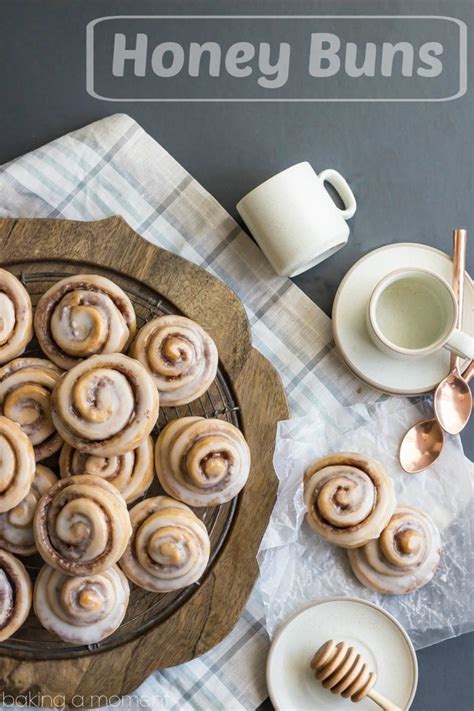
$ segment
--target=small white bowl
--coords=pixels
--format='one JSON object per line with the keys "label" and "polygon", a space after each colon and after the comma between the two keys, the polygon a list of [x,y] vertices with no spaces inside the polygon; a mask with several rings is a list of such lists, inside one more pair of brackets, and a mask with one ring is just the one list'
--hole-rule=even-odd
{"label": "small white bowl", "polygon": [[418,668],[416,655],[412,642],[403,628],[394,617],[377,605],[361,599],[349,597],[326,597],[310,604],[290,618],[276,634],[272,643],[267,662],[266,675],[269,694],[276,711],[350,711],[351,707],[361,711],[375,711],[376,705],[367,697],[355,706],[349,700],[333,694],[321,685],[310,666],[311,660],[318,648],[329,639],[348,642],[359,650],[377,676],[376,689],[402,709],[408,710],[415,696],[418,678]]}

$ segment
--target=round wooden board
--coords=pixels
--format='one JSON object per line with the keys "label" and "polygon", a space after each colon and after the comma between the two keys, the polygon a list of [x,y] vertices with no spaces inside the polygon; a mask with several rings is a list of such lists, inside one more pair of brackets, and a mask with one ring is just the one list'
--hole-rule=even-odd
{"label": "round wooden board", "polygon": [[219,555],[202,583],[188,600],[165,620],[140,636],[113,649],[73,659],[49,660],[27,660],[14,658],[0,649],[0,692],[13,698],[33,694],[38,705],[51,706],[55,696],[69,706],[88,708],[105,704],[104,699],[133,692],[152,671],[183,663],[209,650],[227,635],[238,620],[258,573],[256,554],[275,500],[276,484],[272,461],[277,422],[288,417],[288,409],[283,387],[275,368],[252,346],[249,326],[243,306],[233,292],[220,281],[186,260],[152,245],[141,238],[118,216],[96,222],[78,222],[43,219],[0,219],[0,256],[2,267],[27,262],[31,271],[43,271],[48,260],[69,264],[73,261],[90,263],[91,273],[95,265],[102,266],[142,282],[161,294],[188,316],[202,324],[216,341],[222,365],[232,384],[238,405],[245,435],[252,453],[252,468],[248,483],[240,496],[237,513]]}

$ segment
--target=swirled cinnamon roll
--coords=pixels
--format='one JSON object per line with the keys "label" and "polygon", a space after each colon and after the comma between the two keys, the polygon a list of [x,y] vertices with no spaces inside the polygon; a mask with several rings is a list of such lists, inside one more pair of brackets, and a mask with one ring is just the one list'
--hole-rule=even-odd
{"label": "swirled cinnamon roll", "polygon": [[40,500],[35,510],[34,523],[34,535],[37,548],[44,561],[54,568],[67,574],[81,576],[102,572],[118,561],[126,546],[131,533],[130,520],[124,499],[113,485],[98,477],[87,475],[82,475],[59,480]]}
{"label": "swirled cinnamon roll", "polygon": [[83,359],[93,355],[119,352],[126,349],[136,333],[136,317],[131,301],[122,289],[106,278],[98,275],[76,275],[62,280],[53,285],[40,299],[35,310],[34,325],[36,336],[42,349],[52,361],[62,368],[67,370]]}
{"label": "swirled cinnamon roll", "polygon": [[5,417],[0,416],[0,512],[6,512],[18,505],[27,494],[33,481],[35,473],[35,460],[32,444],[19,425]]}
{"label": "swirled cinnamon roll", "polygon": [[0,364],[5,363],[22,354],[32,337],[33,331],[33,314],[30,296],[19,280],[12,273],[0,268]]}
{"label": "swirled cinnamon roll", "polygon": [[151,374],[160,394],[160,399],[163,406],[177,406],[189,403],[199,397],[208,390],[216,375],[218,363],[218,355],[216,346],[213,340],[199,324],[183,316],[167,315],[154,319],[146,324],[138,333],[130,349],[130,355],[140,361]]}
{"label": "swirled cinnamon roll", "polygon": [[307,509],[306,518],[310,526],[325,540],[345,548],[355,548],[363,545],[369,540],[377,538],[388,522],[395,508],[396,503],[392,480],[377,461],[359,454],[347,452],[329,455],[317,461],[306,470],[304,478],[304,496]]}
{"label": "swirled cinnamon roll", "polygon": [[35,614],[43,627],[63,640],[72,644],[83,645],[95,644],[112,634],[120,625],[126,613],[130,592],[128,581],[118,566],[114,565],[101,573],[77,577],[71,577],[44,564],[35,583],[33,601]]}
{"label": "swirled cinnamon roll", "polygon": [[128,578],[137,585],[150,591],[165,593],[186,587],[196,582],[201,576],[206,568],[210,552],[210,545],[207,530],[204,524],[186,505],[164,496],[147,499],[135,505],[130,513],[133,532],[128,545],[120,561],[120,566]]}
{"label": "swirled cinnamon roll", "polygon": [[35,553],[36,549],[33,530],[33,520],[36,507],[40,497],[50,489],[57,481],[56,475],[45,466],[38,464],[30,490],[26,495],[14,508],[0,514],[0,548],[17,555],[27,556]]}
{"label": "swirled cinnamon roll", "polygon": [[158,478],[165,491],[171,496],[192,506],[200,507],[213,506],[229,501],[237,495],[246,483],[250,469],[250,453],[249,448],[240,430],[230,423],[219,419],[207,419],[199,417],[185,417],[169,423],[161,432],[156,443],[155,456],[155,465]]}
{"label": "swirled cinnamon roll", "polygon": [[87,454],[79,451],[66,444],[62,448],[59,462],[61,478],[86,474],[97,476],[105,479],[116,487],[122,495],[127,503],[132,502],[143,494],[152,483],[154,474],[154,450],[152,438],[150,436],[135,450],[113,457],[105,457]]}
{"label": "swirled cinnamon roll", "polygon": [[158,417],[159,397],[150,375],[139,362],[121,354],[95,356],[79,363],[66,373],[54,391],[52,401],[52,419],[61,437],[75,449],[102,457],[114,457],[135,449],[148,438]]}
{"label": "swirled cinnamon roll", "polygon": [[362,584],[371,589],[386,594],[401,594],[411,592],[428,583],[435,573],[439,564],[441,546],[439,530],[429,515],[412,506],[399,505],[378,539],[370,541],[360,548],[348,551],[350,564],[355,575]]}
{"label": "swirled cinnamon roll", "polygon": [[62,371],[47,359],[35,358],[19,358],[12,361],[0,369],[0,413],[19,424],[34,446],[35,460],[40,461],[59,450],[62,444],[61,438],[57,432],[51,417],[51,393],[60,379]]}
{"label": "swirled cinnamon roll", "polygon": [[25,621],[30,611],[32,598],[32,588],[30,578],[23,564],[9,552],[0,549],[0,641],[4,641],[13,635]]}

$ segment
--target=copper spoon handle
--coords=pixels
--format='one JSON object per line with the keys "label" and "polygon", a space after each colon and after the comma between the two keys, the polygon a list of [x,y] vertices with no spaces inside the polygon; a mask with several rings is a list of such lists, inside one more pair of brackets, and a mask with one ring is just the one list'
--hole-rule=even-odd
{"label": "copper spoon handle", "polygon": [[467,368],[466,368],[462,374],[463,379],[468,383],[472,378],[474,375],[474,361],[471,361]]}
{"label": "copper spoon handle", "polygon": [[[455,229],[453,232],[453,267],[452,286],[456,297],[458,308],[457,328],[462,328],[464,295],[464,282],[465,264],[467,237],[467,231],[464,229]],[[452,352],[450,359],[450,371],[452,371],[457,367],[458,358],[456,354]]]}

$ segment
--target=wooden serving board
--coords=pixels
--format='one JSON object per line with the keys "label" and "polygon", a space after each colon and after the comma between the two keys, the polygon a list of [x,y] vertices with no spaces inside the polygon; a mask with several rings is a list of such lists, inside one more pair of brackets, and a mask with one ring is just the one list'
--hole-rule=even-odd
{"label": "wooden serving board", "polygon": [[141,238],[119,216],[96,222],[78,222],[43,219],[0,219],[0,265],[8,268],[26,264],[29,272],[45,272],[50,264],[64,263],[64,272],[73,262],[87,263],[92,273],[95,267],[103,267],[143,283],[172,303],[177,309],[198,322],[210,333],[217,343],[221,364],[231,383],[240,412],[241,423],[252,453],[252,467],[249,481],[240,496],[237,510],[222,547],[202,583],[188,599],[166,619],[136,638],[112,649],[70,659],[24,659],[0,648],[0,691],[15,697],[30,693],[45,697],[60,697],[69,705],[74,705],[73,697],[81,697],[85,708],[104,704],[103,698],[130,693],[154,670],[180,664],[204,653],[223,639],[237,622],[258,574],[256,553],[270,516],[276,493],[276,484],[272,461],[277,421],[288,417],[288,408],[282,384],[273,366],[252,346],[249,326],[243,306],[232,291],[220,281],[186,260],[152,245]]}

